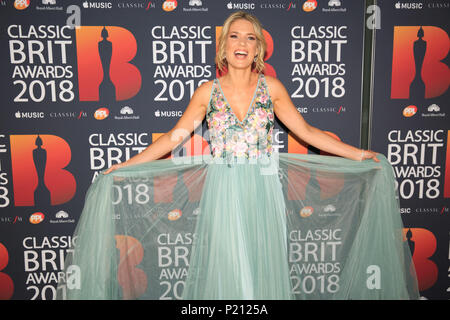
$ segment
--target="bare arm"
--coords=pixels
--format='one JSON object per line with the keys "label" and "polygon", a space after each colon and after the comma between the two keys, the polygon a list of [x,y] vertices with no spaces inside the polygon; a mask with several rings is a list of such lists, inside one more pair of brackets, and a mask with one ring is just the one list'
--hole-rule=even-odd
{"label": "bare arm", "polygon": [[266,75],[267,82],[274,105],[274,111],[277,117],[292,133],[305,142],[323,151],[353,160],[362,160],[371,158],[378,162],[378,160],[374,152],[357,148],[335,139],[323,131],[308,124],[294,106],[287,91],[283,85],[278,79]]}
{"label": "bare arm", "polygon": [[139,164],[158,159],[170,152],[195,130],[196,127],[201,124],[206,114],[207,106],[211,91],[212,81],[204,83],[196,89],[185,111],[174,127],[169,131],[161,136],[144,150],[123,163],[113,165],[103,173],[107,174],[112,171],[125,166]]}

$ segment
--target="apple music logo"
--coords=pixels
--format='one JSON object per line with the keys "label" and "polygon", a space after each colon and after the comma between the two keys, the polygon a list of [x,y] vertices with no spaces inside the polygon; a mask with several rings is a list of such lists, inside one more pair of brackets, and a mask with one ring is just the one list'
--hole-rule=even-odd
{"label": "apple music logo", "polygon": [[183,113],[183,111],[179,110],[172,110],[168,111],[162,110],[156,110],[154,113],[155,117],[181,117]]}
{"label": "apple music logo", "polygon": [[255,4],[253,3],[236,3],[228,2],[226,6],[227,6],[227,8],[231,10],[235,9],[242,10],[255,9]]}
{"label": "apple music logo", "polygon": [[20,119],[43,119],[45,116],[44,112],[26,112],[16,111],[15,116],[15,118]]}
{"label": "apple music logo", "polygon": [[83,5],[83,8],[88,9],[88,8],[103,9],[112,9],[112,3],[110,2],[92,2],[84,1],[82,5]]}
{"label": "apple music logo", "polygon": [[422,9],[423,7],[423,3],[404,3],[396,2],[395,4],[395,8],[398,9]]}

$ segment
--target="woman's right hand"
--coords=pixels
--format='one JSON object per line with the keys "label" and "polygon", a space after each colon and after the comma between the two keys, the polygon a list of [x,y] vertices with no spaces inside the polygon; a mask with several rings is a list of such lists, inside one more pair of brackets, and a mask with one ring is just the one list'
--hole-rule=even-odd
{"label": "woman's right hand", "polygon": [[124,167],[124,164],[122,163],[118,163],[113,165],[105,171],[103,171],[103,175],[104,173],[105,175],[111,173],[111,172],[123,167]]}

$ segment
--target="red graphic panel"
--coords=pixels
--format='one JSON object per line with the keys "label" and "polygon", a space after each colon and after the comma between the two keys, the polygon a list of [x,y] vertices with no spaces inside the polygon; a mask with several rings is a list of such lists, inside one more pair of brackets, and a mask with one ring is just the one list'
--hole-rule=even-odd
{"label": "red graphic panel", "polygon": [[[310,172],[306,168],[304,172],[299,172],[296,170],[288,170],[288,176],[290,184],[288,190],[288,200],[301,200],[305,199],[305,193],[306,187],[310,179]],[[343,175],[337,173],[333,175],[328,174],[326,179],[318,174],[317,180],[320,186],[321,192],[321,199],[327,199],[336,195],[341,191],[344,184]],[[305,143],[299,143],[297,139],[290,134],[288,134],[288,153],[307,154],[308,152],[308,145]],[[340,142],[340,138],[336,134],[326,131],[325,132]],[[330,155],[328,152],[320,151],[320,155]]]}
{"label": "red graphic panel", "polygon": [[412,256],[418,280],[419,290],[423,291],[430,288],[436,283],[438,275],[438,269],[436,263],[429,259],[434,255],[437,245],[436,238],[432,232],[423,228],[410,228],[403,230],[404,237],[404,241],[408,241],[409,246],[412,252]]}
{"label": "red graphic panel", "polygon": [[450,84],[450,69],[442,60],[446,58],[450,49],[450,40],[446,31],[438,27],[432,26],[394,26],[394,34],[391,91],[391,99],[408,99],[413,94],[424,89],[424,98],[432,98],[437,97],[443,94],[447,91]]}
{"label": "red graphic panel", "polygon": [[113,99],[118,101],[129,99],[136,95],[140,91],[142,81],[140,72],[136,66],[130,63],[136,55],[137,49],[137,43],[135,38],[131,32],[124,28],[113,26],[83,26],[76,29],[77,54],[78,66],[79,90],[80,101],[101,101],[102,92],[107,92],[106,95],[112,95]]}
{"label": "red graphic panel", "polygon": [[63,139],[54,135],[10,135],[14,200],[16,206],[55,205],[63,204],[71,200],[75,194],[76,188],[76,181],[72,173],[64,169],[70,162],[71,158],[71,150],[69,144]]}
{"label": "red graphic panel", "polygon": [[144,250],[142,245],[138,240],[133,237],[124,235],[115,235],[116,243],[116,247],[120,253],[120,262],[118,268],[118,283],[122,288],[123,298],[124,300],[137,299],[145,293],[148,283],[146,273],[141,269],[136,267],[141,263],[144,256]]}
{"label": "red graphic panel", "polygon": [[12,280],[9,275],[5,274],[6,273],[1,272],[8,264],[9,260],[9,255],[7,250],[5,246],[1,243],[0,242],[0,300],[8,300],[12,297],[14,290],[14,285]]}
{"label": "red graphic panel", "polygon": [[[170,175],[165,174],[163,178],[155,177],[154,180],[154,199],[155,203],[163,202],[168,203],[173,202],[173,193],[178,180],[178,174]],[[198,134],[193,134],[190,139],[183,144],[183,148],[185,152],[185,157],[191,157],[204,155],[207,156],[211,153],[208,141],[205,138]],[[195,185],[190,181],[196,181],[197,177],[203,174],[203,170],[195,170],[187,170],[183,175],[183,180],[189,192],[189,201],[198,201],[201,194],[203,183]],[[152,141],[155,141],[164,134],[162,133],[152,133]],[[169,153],[159,159],[169,159],[173,158],[172,153]]]}
{"label": "red graphic panel", "polygon": [[446,155],[445,168],[444,187],[444,198],[450,198],[450,130],[448,130],[447,135],[447,146]]}

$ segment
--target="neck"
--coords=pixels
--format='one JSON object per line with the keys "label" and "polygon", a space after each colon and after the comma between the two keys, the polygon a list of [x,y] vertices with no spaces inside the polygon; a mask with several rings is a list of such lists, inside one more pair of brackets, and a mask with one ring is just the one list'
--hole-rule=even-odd
{"label": "neck", "polygon": [[255,75],[251,70],[250,68],[242,69],[229,68],[227,73],[225,77],[229,85],[240,88],[247,87],[251,84],[253,79],[254,79]]}

